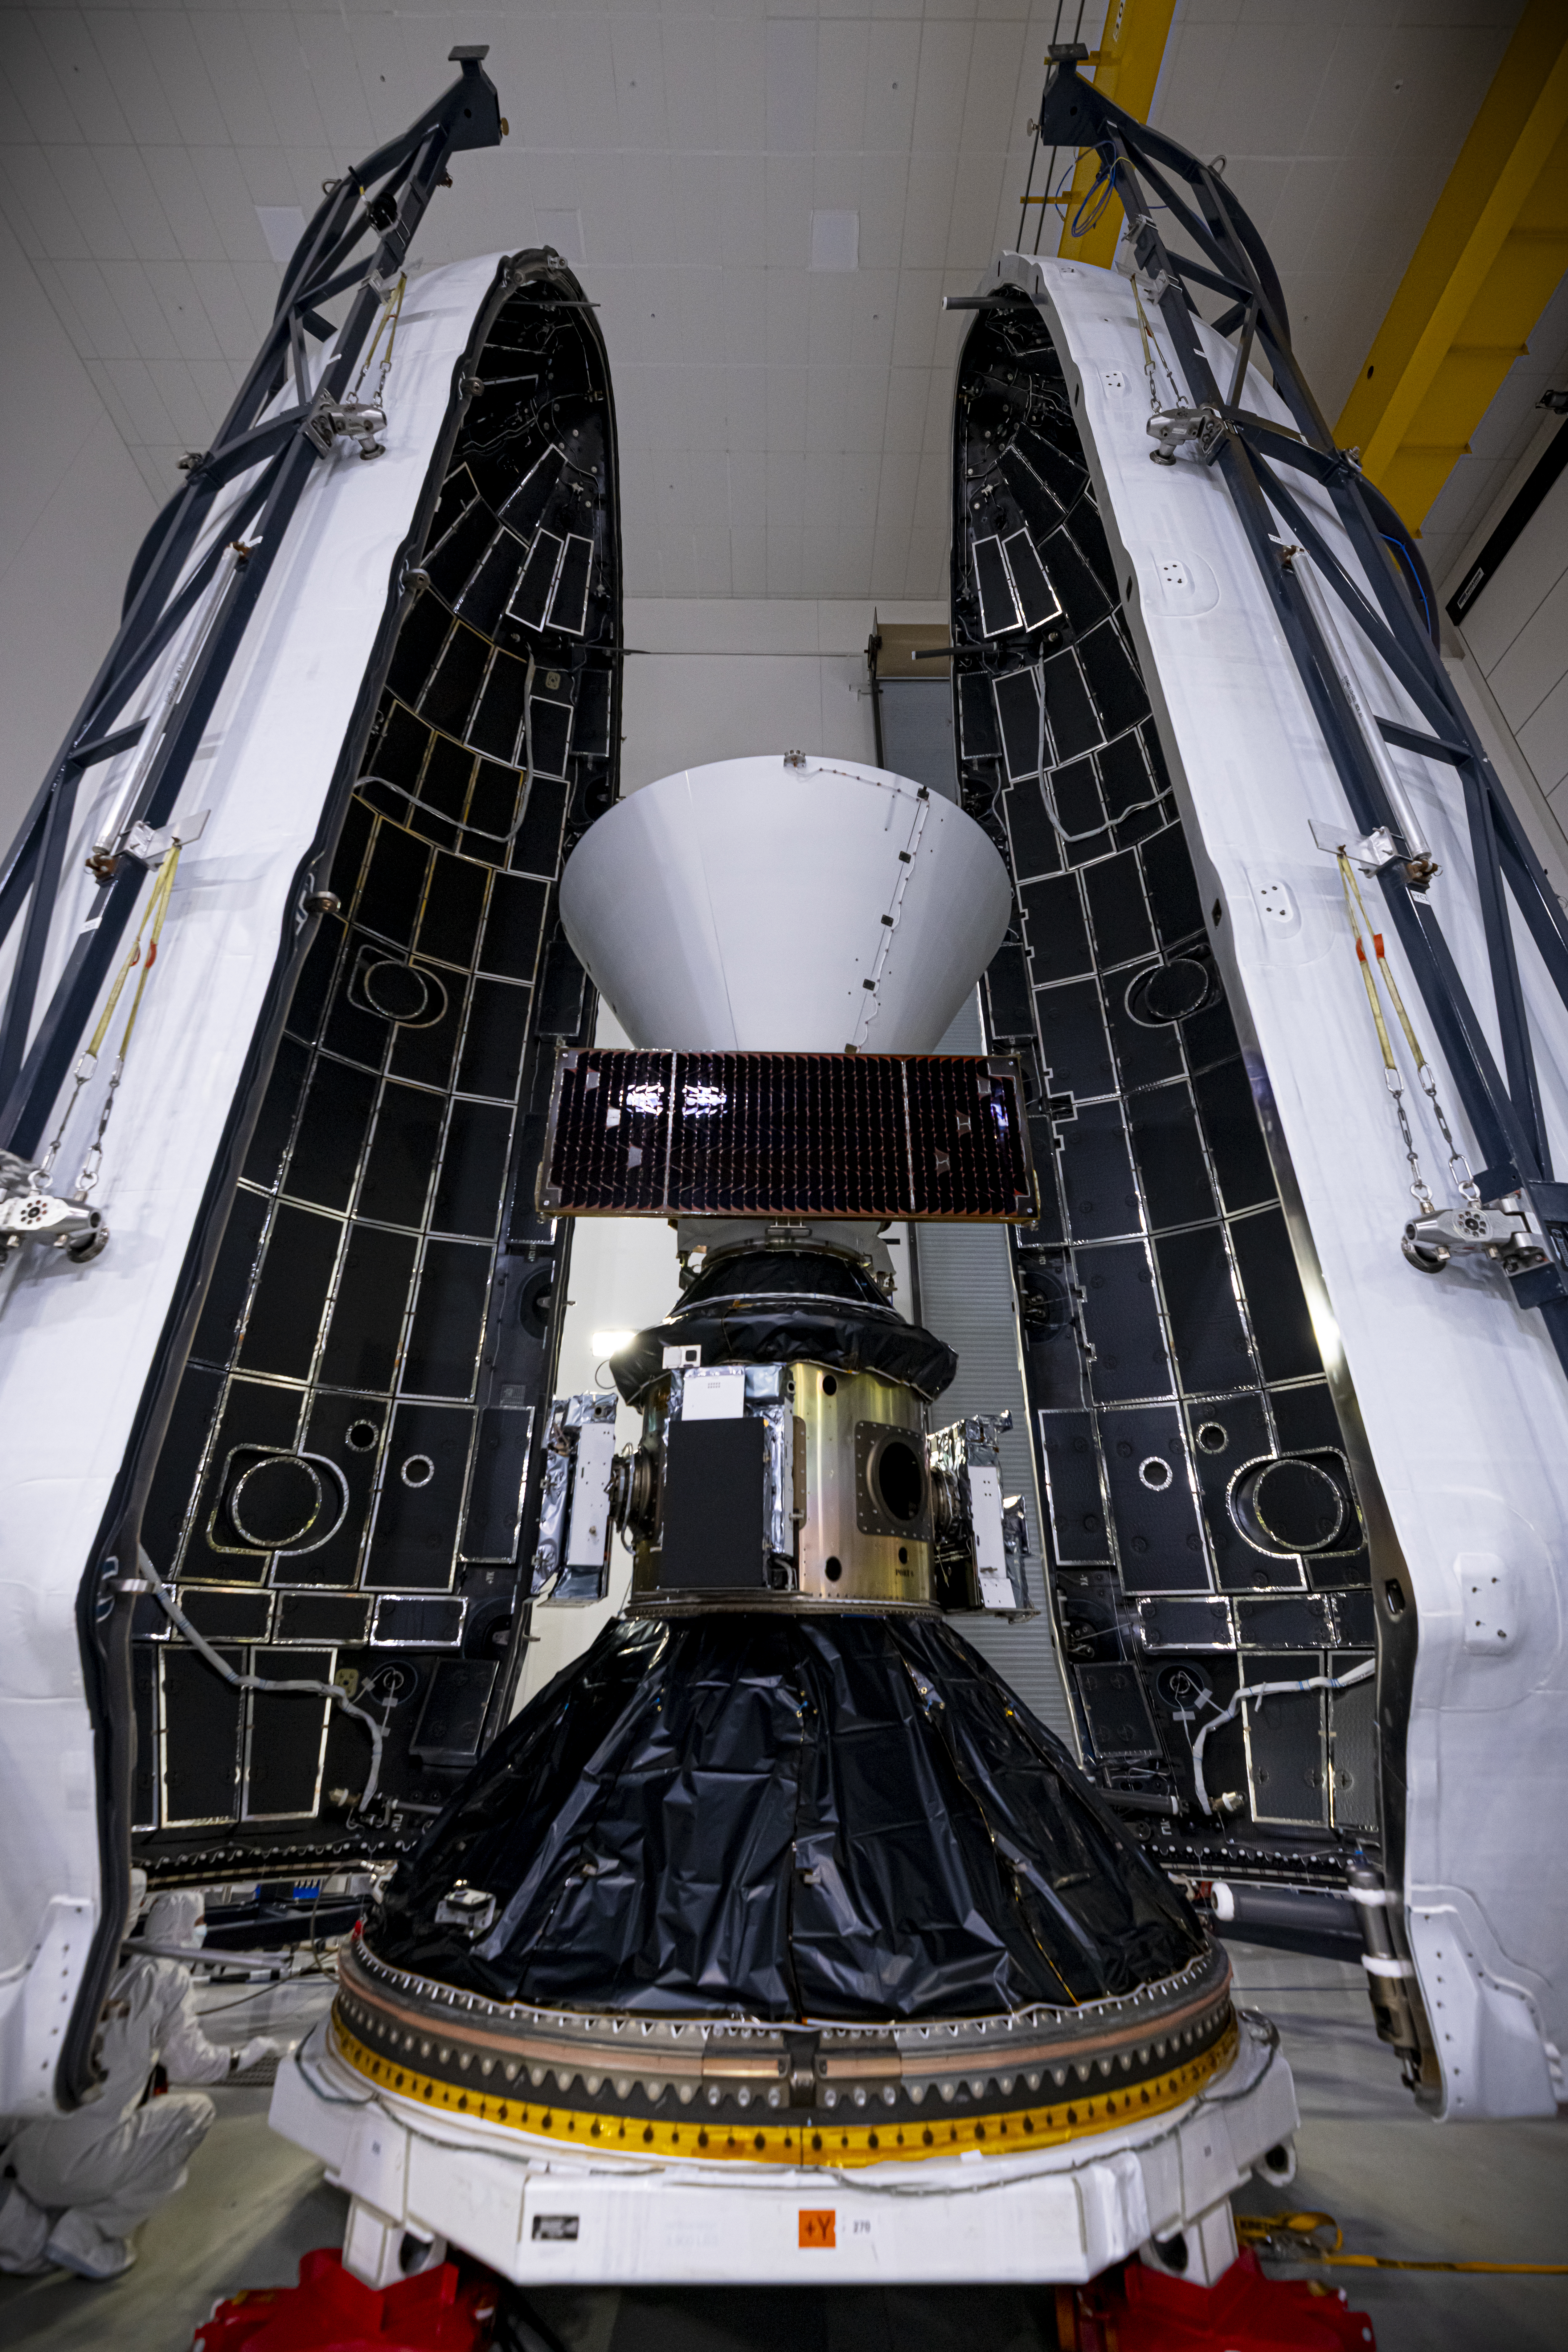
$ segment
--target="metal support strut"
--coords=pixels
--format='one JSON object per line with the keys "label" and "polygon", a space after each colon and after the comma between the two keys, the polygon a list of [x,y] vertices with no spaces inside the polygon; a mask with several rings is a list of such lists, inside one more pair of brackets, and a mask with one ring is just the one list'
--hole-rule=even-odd
{"label": "metal support strut", "polygon": [[[1531,1244],[1497,1253],[1520,1303],[1541,1311],[1560,1360],[1568,1371],[1568,1186],[1554,1182],[1510,913],[1510,895],[1560,994],[1568,1005],[1568,921],[1439,659],[1436,595],[1409,531],[1360,468],[1355,451],[1340,451],[1292,353],[1286,302],[1262,236],[1215,171],[1082,81],[1075,58],[1054,62],[1040,104],[1040,140],[1094,150],[1124,209],[1135,288],[1158,309],[1186,380],[1188,404],[1149,419],[1156,459],[1171,463],[1184,447],[1219,472],[1236,508],[1365,846],[1383,839],[1377,877],[1484,1164],[1475,1177],[1482,1202]],[[1436,870],[1386,756],[1387,744],[1458,769],[1468,820],[1503,1072],[1426,894]],[[1422,716],[1421,729],[1366,713],[1344,669],[1331,610],[1377,654]],[[1292,468],[1326,490],[1373,598],[1347,572],[1287,482]],[[1240,339],[1229,387],[1221,387],[1197,330],[1192,287],[1216,293],[1227,306],[1214,326]],[[1238,405],[1255,348],[1294,420],[1294,431]],[[1196,252],[1173,252],[1152,216],[1158,204]]]}
{"label": "metal support strut", "polygon": [[[342,436],[374,457],[384,412],[352,396],[354,365],[399,276],[419,223],[455,152],[498,144],[506,131],[494,86],[482,69],[485,47],[452,49],[460,77],[409,129],[331,184],[290,259],[271,328],[210,449],[186,461],[186,483],[154,524],[133,566],[121,627],[0,870],[0,941],[26,907],[26,919],[0,1026],[0,1149],[32,1159],[141,890],[145,868],[124,850],[133,829],[165,826],[296,509],[313,471]],[[89,861],[100,889],[40,1018],[34,1016],[80,781],[89,767],[141,745],[142,752],[110,841]],[[128,723],[122,716],[163,655],[190,624],[190,639],[162,709]],[[321,315],[324,306],[354,289],[340,330]],[[306,338],[331,348],[313,386]],[[214,514],[222,490],[243,481],[226,514]],[[351,257],[368,235],[376,239],[370,259]]]}

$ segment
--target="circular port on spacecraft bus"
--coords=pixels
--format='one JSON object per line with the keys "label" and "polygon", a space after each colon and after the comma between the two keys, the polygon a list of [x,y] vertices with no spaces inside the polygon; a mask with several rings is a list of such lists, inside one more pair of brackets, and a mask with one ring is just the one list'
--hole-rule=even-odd
{"label": "circular port on spacecraft bus", "polygon": [[325,1499],[321,1477],[310,1463],[296,1455],[279,1453],[253,1464],[236,1479],[227,1497],[228,1517],[243,1541],[267,1552],[297,1545],[311,1530]]}
{"label": "circular port on spacecraft bus", "polygon": [[923,1463],[912,1446],[895,1437],[883,1444],[877,1455],[874,1475],[878,1496],[888,1515],[896,1521],[910,1523],[920,1516],[925,1498],[925,1475]]}
{"label": "circular port on spacecraft bus", "polygon": [[410,1487],[416,1489],[426,1486],[434,1476],[435,1465],[430,1457],[422,1454],[415,1454],[406,1458],[402,1465],[400,1474],[404,1483]]}

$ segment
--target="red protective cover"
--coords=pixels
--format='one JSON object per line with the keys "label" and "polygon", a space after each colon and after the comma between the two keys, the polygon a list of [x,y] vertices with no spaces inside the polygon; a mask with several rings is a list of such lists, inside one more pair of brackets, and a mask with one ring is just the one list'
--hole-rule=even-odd
{"label": "red protective cover", "polygon": [[223,2302],[195,2336],[195,2352],[481,2352],[489,2341],[498,2291],[488,2276],[466,2276],[454,2263],[445,2263],[380,2291],[367,2286],[343,2268],[338,2249],[319,2249],[302,2257],[297,2287],[247,2291]]}
{"label": "red protective cover", "polygon": [[1246,2250],[1211,2289],[1194,2285],[1135,2261],[1079,2290],[1058,2289],[1058,2337],[1063,2352],[1376,2352],[1373,2326],[1367,2315],[1350,2308],[1343,2292],[1312,2281],[1274,2281],[1262,2275],[1254,2252]]}

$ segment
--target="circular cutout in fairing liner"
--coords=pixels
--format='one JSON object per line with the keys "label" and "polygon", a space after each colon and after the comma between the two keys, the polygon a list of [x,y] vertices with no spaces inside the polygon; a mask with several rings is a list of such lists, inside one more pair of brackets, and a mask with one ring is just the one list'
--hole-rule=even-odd
{"label": "circular cutout in fairing liner", "polygon": [[1164,1026],[1184,1021],[1205,1007],[1216,993],[1214,969],[1206,961],[1191,957],[1178,957],[1142,972],[1127,986],[1126,1007],[1132,1019],[1143,1026]]}
{"label": "circular cutout in fairing liner", "polygon": [[277,1454],[252,1463],[234,1482],[227,1497],[227,1512],[232,1524],[244,1541],[266,1551],[297,1546],[313,1530],[327,1496],[319,1471],[308,1461],[294,1454]]}
{"label": "circular cutout in fairing liner", "polygon": [[553,1263],[535,1265],[526,1273],[520,1285],[516,1318],[533,1338],[541,1339],[547,1336],[552,1306],[555,1274]]}
{"label": "circular cutout in fairing liner", "polygon": [[388,960],[365,966],[360,982],[365,1000],[375,1012],[395,1024],[413,1026],[428,1025],[441,1017],[447,1007],[446,991],[437,978],[415,967]]}
{"label": "circular cutout in fairing liner", "polygon": [[1358,1538],[1348,1475],[1339,1458],[1329,1452],[1267,1459],[1244,1465],[1232,1480],[1229,1498],[1232,1516],[1244,1536],[1258,1549],[1277,1556],[1355,1549]]}

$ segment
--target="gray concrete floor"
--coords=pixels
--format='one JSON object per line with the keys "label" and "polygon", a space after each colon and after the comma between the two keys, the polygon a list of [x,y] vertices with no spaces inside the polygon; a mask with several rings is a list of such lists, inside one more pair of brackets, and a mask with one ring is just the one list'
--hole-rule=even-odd
{"label": "gray concrete floor", "polygon": [[[1254,2183],[1237,2201],[1250,2211],[1317,2209],[1334,2214],[1352,2251],[1429,2258],[1568,2262],[1568,2126],[1557,2122],[1436,2127],[1409,2104],[1391,2055],[1374,2040],[1360,1969],[1232,1945],[1242,2000],[1276,2019],[1296,2077],[1302,2115],[1298,2179],[1284,2192]],[[301,2252],[341,2241],[345,2200],[323,2184],[319,2166],[268,2131],[266,2090],[217,2089],[218,2119],[184,2191],[142,2229],[138,2266],[110,2287],[90,2287],[59,2273],[29,2281],[0,2279],[0,2345],[66,2352],[113,2343],[117,2352],[184,2352],[218,2299],[240,2287],[292,2284]],[[1051,2296],[976,2284],[973,2288],[816,2292],[675,2290],[540,2294],[535,2311],[571,2352],[1054,2352],[1058,2340]],[[1341,2271],[1331,2274],[1373,2319],[1380,2352],[1561,2352],[1568,2344],[1568,2280]],[[213,2037],[303,2030],[325,2000],[320,1979],[255,1997],[210,2018]],[[208,2007],[237,2001],[236,1988],[213,1991]]]}

